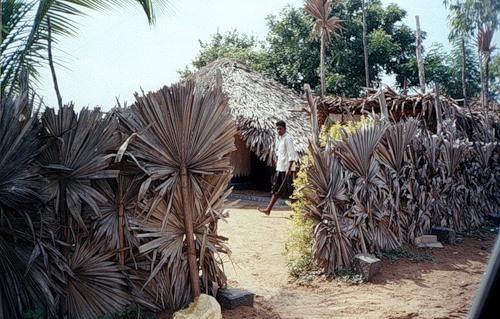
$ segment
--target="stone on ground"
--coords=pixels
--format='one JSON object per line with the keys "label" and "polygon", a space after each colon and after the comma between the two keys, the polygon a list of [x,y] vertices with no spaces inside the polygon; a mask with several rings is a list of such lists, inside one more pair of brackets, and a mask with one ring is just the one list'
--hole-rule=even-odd
{"label": "stone on ground", "polygon": [[456,241],[456,234],[454,230],[450,228],[444,227],[433,227],[431,231],[432,234],[437,236],[437,240],[440,242],[454,245]]}
{"label": "stone on ground", "polygon": [[228,309],[233,309],[240,306],[253,306],[254,298],[254,294],[244,290],[240,289],[230,288],[225,289],[219,289],[217,296],[217,299],[222,307]]}
{"label": "stone on ground", "polygon": [[200,294],[189,306],[189,307],[178,311],[173,314],[173,319],[222,319],[221,307],[215,298],[209,295],[204,294]]}
{"label": "stone on ground", "polygon": [[375,276],[380,270],[381,264],[381,260],[377,258],[371,254],[358,254],[354,256],[354,264],[356,271],[360,274],[367,280],[369,280]]}

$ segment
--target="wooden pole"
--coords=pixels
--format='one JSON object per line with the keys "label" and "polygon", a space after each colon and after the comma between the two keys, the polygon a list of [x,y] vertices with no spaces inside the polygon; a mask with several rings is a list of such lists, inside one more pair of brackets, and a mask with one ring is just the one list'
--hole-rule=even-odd
{"label": "wooden pole", "polygon": [[317,109],[316,104],[313,98],[311,90],[309,84],[304,84],[304,91],[306,95],[308,103],[310,107],[311,113],[311,121],[312,133],[313,135],[312,140],[314,145],[319,147],[319,131],[318,122]]}
{"label": "wooden pole", "polygon": [[419,81],[420,85],[421,93],[425,93],[425,74],[423,61],[422,54],[422,39],[419,20],[419,16],[416,16],[416,51],[418,66]]}
{"label": "wooden pole", "polygon": [[194,232],[192,211],[188,196],[188,182],[187,167],[184,162],[181,167],[181,178],[182,196],[182,200],[184,208],[184,221],[186,240],[187,249],[187,253],[189,272],[191,284],[193,295],[193,299],[196,299],[201,293],[199,278],[199,269],[196,257],[194,237]]}
{"label": "wooden pole", "polygon": [[382,88],[380,88],[379,91],[379,100],[382,116],[382,120],[388,121],[389,120],[387,103],[385,97],[384,92]]}
{"label": "wooden pole", "polygon": [[436,113],[437,129],[437,133],[441,133],[442,131],[442,112],[440,100],[440,87],[439,83],[436,83],[435,86],[435,107]]}

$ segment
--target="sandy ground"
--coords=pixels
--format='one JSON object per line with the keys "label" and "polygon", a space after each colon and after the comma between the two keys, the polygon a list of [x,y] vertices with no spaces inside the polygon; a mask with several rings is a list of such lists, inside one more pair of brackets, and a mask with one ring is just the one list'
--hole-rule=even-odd
{"label": "sandy ground", "polygon": [[241,204],[237,208],[230,209],[228,223],[220,222],[219,233],[230,238],[228,244],[232,251],[232,264],[227,262],[226,269],[229,287],[244,289],[255,294],[254,307],[241,307],[231,310],[223,310],[223,319],[258,318],[315,319],[328,318],[465,318],[482,279],[495,239],[494,234],[483,238],[471,237],[464,237],[460,243],[453,245],[444,245],[444,248],[415,248],[418,253],[434,256],[431,261],[413,262],[407,259],[399,259],[394,263],[384,260],[380,273],[369,282],[357,285],[352,283],[322,278],[317,278],[305,285],[299,284],[288,276],[285,258],[282,254],[286,240],[286,231],[292,211],[287,209],[274,210],[269,217],[255,210],[256,206]]}
{"label": "sandy ground", "polygon": [[454,245],[444,245],[444,248],[414,248],[419,253],[433,256],[432,260],[413,262],[407,259],[399,259],[394,263],[383,261],[380,273],[369,282],[360,284],[319,277],[305,284],[300,284],[290,278],[287,273],[286,262],[283,252],[286,240],[286,231],[293,211],[286,209],[274,210],[269,217],[257,211],[255,204],[242,203],[230,209],[227,223],[219,222],[219,234],[229,237],[228,245],[232,251],[231,261],[227,259],[225,265],[228,278],[228,287],[247,290],[255,294],[254,307],[240,307],[231,310],[223,309],[223,319],[257,318],[278,319],[361,318],[422,319],[439,318],[465,318],[482,279],[495,239],[494,234],[483,237],[464,237],[462,241]]}

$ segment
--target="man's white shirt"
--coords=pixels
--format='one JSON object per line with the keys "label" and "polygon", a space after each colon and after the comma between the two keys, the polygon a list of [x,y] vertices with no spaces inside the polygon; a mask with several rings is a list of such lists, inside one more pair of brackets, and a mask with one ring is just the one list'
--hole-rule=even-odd
{"label": "man's white shirt", "polygon": [[277,136],[277,158],[276,169],[277,171],[286,172],[289,166],[289,161],[294,161],[292,167],[292,171],[295,171],[295,163],[297,160],[297,155],[294,148],[292,137],[286,132],[281,136]]}

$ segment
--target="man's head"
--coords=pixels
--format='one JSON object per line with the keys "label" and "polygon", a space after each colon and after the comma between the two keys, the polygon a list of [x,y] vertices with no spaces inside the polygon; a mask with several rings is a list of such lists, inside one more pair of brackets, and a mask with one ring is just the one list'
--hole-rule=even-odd
{"label": "man's head", "polygon": [[286,123],[282,120],[280,120],[276,122],[277,133],[278,131],[279,136],[282,136],[286,131]]}

